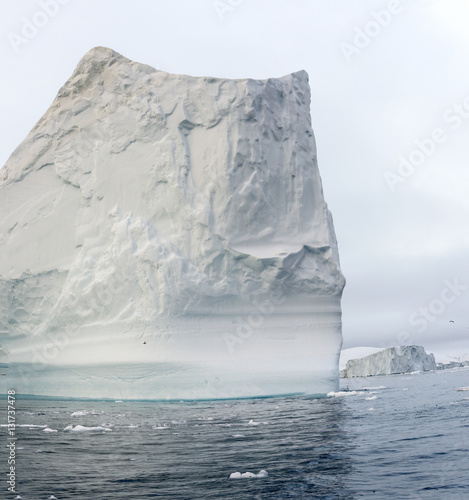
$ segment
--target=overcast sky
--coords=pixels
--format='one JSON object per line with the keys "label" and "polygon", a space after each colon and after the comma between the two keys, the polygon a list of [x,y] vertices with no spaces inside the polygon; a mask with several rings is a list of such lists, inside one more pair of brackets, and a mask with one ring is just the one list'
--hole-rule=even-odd
{"label": "overcast sky", "polygon": [[97,45],[109,46],[127,57],[169,72],[235,78],[263,78],[281,76],[303,68],[309,73],[312,92],[311,112],[326,200],[334,216],[342,268],[348,282],[343,297],[343,323],[344,347],[419,344],[432,351],[460,354],[469,353],[469,16],[468,0],[35,0],[3,1],[0,23],[0,54],[3,68],[0,91],[0,166],[47,109],[85,52]]}

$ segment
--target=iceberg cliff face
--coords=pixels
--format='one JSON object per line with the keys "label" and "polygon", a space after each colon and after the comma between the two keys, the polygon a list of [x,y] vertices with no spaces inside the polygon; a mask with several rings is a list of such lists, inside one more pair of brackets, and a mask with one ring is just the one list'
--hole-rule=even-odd
{"label": "iceberg cliff face", "polygon": [[8,379],[16,381],[20,392],[58,396],[136,398],[197,398],[253,396],[289,393],[324,393],[337,388],[339,351],[341,346],[340,297],[344,286],[332,221],[323,197],[310,118],[308,77],[305,71],[269,80],[232,80],[172,75],[132,61],[102,46],[87,52],[48,110],[0,172],[0,332]]}
{"label": "iceberg cliff face", "polygon": [[348,361],[344,370],[341,370],[340,376],[346,378],[405,373],[420,371],[428,371],[437,369],[434,354],[427,354],[422,346],[399,346],[384,349],[372,354],[359,359],[353,359]]}

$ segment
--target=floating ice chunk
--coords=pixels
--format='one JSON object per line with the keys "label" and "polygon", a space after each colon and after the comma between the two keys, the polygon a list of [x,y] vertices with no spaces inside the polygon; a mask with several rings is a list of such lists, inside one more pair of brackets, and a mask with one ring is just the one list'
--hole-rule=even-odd
{"label": "floating ice chunk", "polygon": [[369,400],[376,400],[377,398],[377,396],[369,396],[371,397],[367,397],[364,399]]}
{"label": "floating ice chunk", "polygon": [[90,413],[86,410],[81,410],[83,411],[78,411],[71,413],[72,418],[73,417],[78,416],[84,416],[89,414]]}
{"label": "floating ice chunk", "polygon": [[247,425],[254,426],[256,426],[260,425],[260,422],[255,422],[254,420],[250,420]]}
{"label": "floating ice chunk", "polygon": [[112,431],[112,429],[105,427],[99,426],[93,427],[89,427],[80,425],[76,425],[73,429],[73,426],[70,430],[72,432],[108,432]]}
{"label": "floating ice chunk", "polygon": [[372,407],[367,410],[369,411],[374,411],[374,408]]}
{"label": "floating ice chunk", "polygon": [[334,391],[327,393],[328,398],[329,397],[340,397],[347,396],[362,395],[366,393],[362,391],[358,391],[352,390],[354,391],[344,391],[332,392]]}
{"label": "floating ice chunk", "polygon": [[456,390],[458,391],[469,391],[469,386],[467,387],[461,387]]}
{"label": "floating ice chunk", "polygon": [[53,495],[52,494],[49,498],[49,500],[57,500],[57,498]]}
{"label": "floating ice chunk", "polygon": [[229,477],[230,478],[236,478],[234,479],[243,478],[263,478],[268,476],[268,472],[266,470],[262,470],[257,474],[256,474],[249,472],[242,473],[238,472],[231,473]]}
{"label": "floating ice chunk", "polygon": [[54,433],[59,431],[52,429],[48,427],[47,426],[44,430],[43,428],[43,432],[50,433]]}
{"label": "floating ice chunk", "polygon": [[19,495],[18,494],[16,498],[15,496],[15,500],[22,500],[22,497]]}
{"label": "floating ice chunk", "polygon": [[232,436],[232,437],[237,438],[243,438],[246,436],[242,434],[235,434],[233,435]]}
{"label": "floating ice chunk", "polygon": [[158,426],[153,426],[152,428],[156,430],[163,430],[170,429],[170,426],[166,425],[162,425]]}
{"label": "floating ice chunk", "polygon": [[125,401],[120,400],[116,400],[115,403],[122,403]]}
{"label": "floating ice chunk", "polygon": [[73,425],[69,425],[65,427],[64,430],[65,431],[71,431],[73,429]]}

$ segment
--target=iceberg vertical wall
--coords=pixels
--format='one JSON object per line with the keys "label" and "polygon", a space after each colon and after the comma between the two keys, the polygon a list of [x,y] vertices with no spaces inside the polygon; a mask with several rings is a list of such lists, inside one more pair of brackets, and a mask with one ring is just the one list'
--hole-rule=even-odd
{"label": "iceberg vertical wall", "polygon": [[307,74],[303,71],[273,80],[232,80],[174,75],[131,61],[109,49],[97,47],[85,55],[48,110],[0,171],[0,335],[3,391],[14,386],[20,393],[52,396],[168,399],[242,397],[298,393],[321,394],[338,388],[338,356],[342,342],[340,299],[344,284],[331,217],[324,200],[309,110],[310,94]]}

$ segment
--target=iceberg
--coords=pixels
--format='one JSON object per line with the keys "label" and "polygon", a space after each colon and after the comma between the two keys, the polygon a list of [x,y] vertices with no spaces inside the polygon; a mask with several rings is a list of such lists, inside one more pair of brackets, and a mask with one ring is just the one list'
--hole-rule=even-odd
{"label": "iceberg", "polygon": [[[413,346],[399,346],[382,349],[357,359],[349,359],[346,364],[345,368],[340,371],[340,376],[344,378],[361,377],[381,375],[397,374],[437,370],[434,354],[427,354],[422,346]],[[361,351],[367,351],[363,347]]]}
{"label": "iceberg", "polygon": [[267,396],[286,394],[324,394],[338,389],[338,360],[342,342],[340,299],[345,282],[340,266],[332,219],[324,199],[309,108],[310,96],[307,72],[301,71],[280,78],[231,80],[170,74],[128,59],[110,49],[98,46],[85,55],[50,107],[0,171],[0,362],[5,376],[0,378],[2,393],[13,387],[18,393],[59,397],[126,399],[200,399]]}

